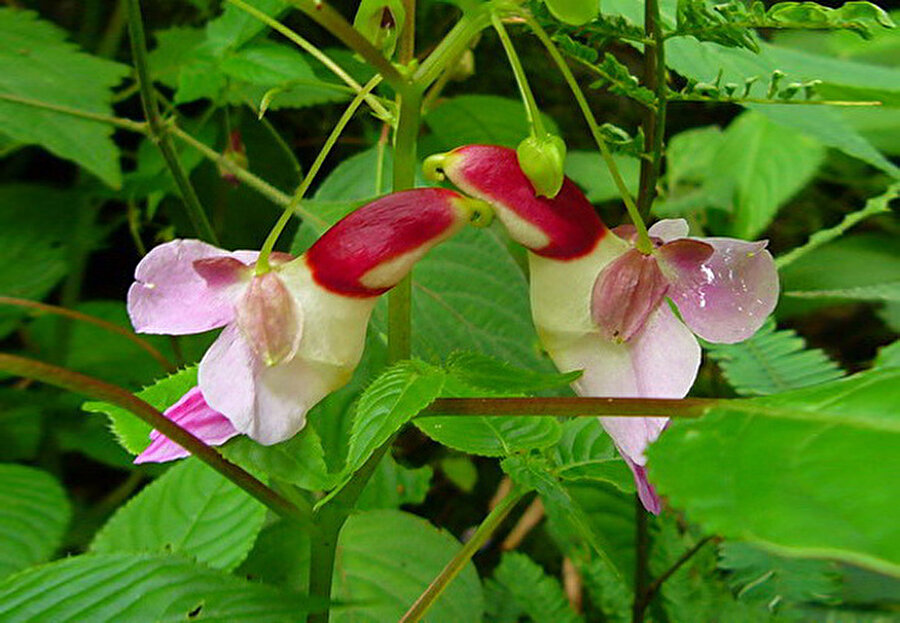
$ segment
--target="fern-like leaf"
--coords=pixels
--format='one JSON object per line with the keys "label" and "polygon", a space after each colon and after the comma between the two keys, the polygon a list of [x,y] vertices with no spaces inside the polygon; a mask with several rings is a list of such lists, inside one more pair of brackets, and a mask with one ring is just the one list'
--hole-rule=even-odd
{"label": "fern-like leaf", "polygon": [[709,354],[719,365],[730,385],[741,395],[767,395],[826,382],[842,377],[844,371],[820,349],[807,349],[804,340],[791,330],[776,330],[774,321],[770,319],[752,338],[737,344],[706,344]]}
{"label": "fern-like leaf", "polygon": [[[584,620],[570,608],[559,582],[556,579],[545,574],[544,570],[527,556],[517,552],[508,552],[503,555],[500,565],[496,568],[493,579],[487,582],[488,608],[492,620],[517,620],[519,614],[523,614],[536,623],[574,623]],[[514,616],[510,610],[519,610]],[[516,608],[511,608],[514,602]]]}

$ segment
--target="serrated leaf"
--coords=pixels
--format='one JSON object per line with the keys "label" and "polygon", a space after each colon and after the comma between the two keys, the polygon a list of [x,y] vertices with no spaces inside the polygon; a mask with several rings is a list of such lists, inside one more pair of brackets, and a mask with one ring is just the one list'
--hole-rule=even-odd
{"label": "serrated leaf", "polygon": [[164,30],[155,32],[154,37],[157,45],[149,52],[148,59],[153,79],[173,88],[178,85],[178,77],[182,66],[188,64],[192,59],[196,48],[205,41],[205,35],[202,29],[177,26]]}
{"label": "serrated leaf", "polygon": [[807,349],[804,340],[791,330],[776,331],[775,322],[770,319],[750,339],[734,344],[706,344],[707,352],[719,365],[729,383],[742,396],[767,395],[835,380],[845,374],[821,349]]}
{"label": "serrated leaf", "polygon": [[[397,621],[460,548],[459,542],[448,533],[437,529],[424,520],[409,514],[391,510],[364,512],[350,517],[342,531],[339,544],[340,568],[335,575],[336,592],[339,599],[350,602],[350,607],[332,612],[332,618],[338,623],[353,621]],[[483,613],[483,599],[481,585],[473,565],[470,561],[422,619],[430,622],[480,621]]]}
{"label": "serrated leaf", "polygon": [[246,581],[216,570],[201,566],[179,557],[129,553],[125,554],[92,554],[72,557],[47,565],[27,570],[0,584],[0,619],[8,623],[31,623],[35,621],[52,621],[60,623],[120,623],[124,621],[153,621],[159,623],[174,623],[187,620],[227,621],[253,623],[282,623],[295,620],[309,609],[305,596]]}
{"label": "serrated leaf", "polygon": [[575,418],[562,424],[562,435],[558,443],[551,448],[551,456],[554,462],[553,472],[562,480],[583,480],[608,482],[624,492],[631,493],[635,492],[634,481],[631,472],[620,457],[610,437],[604,431],[598,420],[594,418]]}
{"label": "serrated leaf", "polygon": [[415,505],[423,503],[428,492],[433,474],[433,469],[427,465],[416,468],[407,467],[399,464],[389,452],[380,462],[356,503],[355,508],[359,510],[394,509],[406,504]]}
{"label": "serrated leaf", "polygon": [[517,367],[503,361],[478,353],[463,351],[452,352],[446,362],[447,372],[461,382],[471,387],[508,396],[557,388],[566,387],[581,376],[581,370],[563,374],[557,373],[538,372],[531,370]]}
{"label": "serrated leaf", "polygon": [[830,383],[746,401],[725,403],[711,409],[705,417],[693,422],[676,421],[649,450],[650,480],[675,508],[682,509],[708,532],[755,543],[781,553],[802,556],[827,556],[900,576],[900,526],[891,520],[894,492],[884,486],[885,475],[900,474],[900,455],[895,451],[900,441],[900,422],[895,415],[900,411],[900,371],[896,367],[863,373]]}
{"label": "serrated leaf", "polygon": [[0,466],[0,579],[17,571],[49,559],[60,545],[71,515],[71,508],[64,489],[54,477],[44,471],[19,465],[5,464]]}
{"label": "serrated leaf", "polygon": [[[109,417],[112,430],[120,444],[130,453],[136,455],[141,453],[150,443],[149,437],[152,427],[133,414],[117,406],[106,402],[92,401],[83,404],[82,408],[88,412],[105,414]],[[197,384],[197,367],[191,366],[162,379],[134,394],[161,412],[173,404],[189,390]]]}
{"label": "serrated leaf", "polygon": [[777,556],[750,544],[738,542],[725,542],[719,548],[719,567],[729,572],[728,581],[742,601],[771,605],[779,608],[805,602],[828,602],[837,603],[840,590],[840,581],[836,565],[828,561],[796,559]]}
{"label": "serrated leaf", "polygon": [[399,362],[379,376],[363,393],[358,402],[352,428],[345,472],[349,474],[354,472],[372,455],[373,451],[384,443],[407,422],[430,404],[440,393],[446,378],[445,373],[440,369],[418,361]]}
{"label": "serrated leaf", "polygon": [[265,518],[266,508],[240,488],[193,456],[174,466],[119,509],[96,535],[90,547],[91,551],[104,554],[123,552],[173,552],[186,555],[215,568],[230,570],[240,564],[250,550]]}
{"label": "serrated leaf", "polygon": [[546,574],[540,566],[524,554],[517,552],[505,552],[492,576],[492,582],[502,588],[510,600],[535,623],[571,623],[584,620],[572,610],[558,580]]}
{"label": "serrated leaf", "polygon": [[[523,105],[520,101],[491,95],[462,95],[447,100],[432,110],[425,116],[424,121],[443,147],[448,150],[462,145],[478,143],[503,145],[509,147],[516,147],[530,132]],[[541,117],[548,132],[552,134],[559,134],[555,122],[545,115]]]}
{"label": "serrated leaf", "polygon": [[[233,4],[226,3],[222,12],[219,16],[207,23],[206,30],[207,38],[213,51],[218,54],[231,49],[235,49],[248,42],[268,28],[262,21]],[[288,8],[288,4],[283,0],[254,0],[253,6],[256,10],[273,17],[277,16]]]}
{"label": "serrated leaf", "polygon": [[[66,41],[67,33],[53,24],[39,19],[35,12],[0,7],[0,63],[4,68],[0,80],[0,93],[103,115],[111,114],[111,90],[129,73],[126,66],[83,53],[74,45]],[[109,125],[0,99],[0,131],[18,142],[40,145],[60,157],[71,160],[97,176],[109,186],[118,187],[121,183],[118,149],[111,139],[113,128]]]}
{"label": "serrated leaf", "polygon": [[742,239],[755,239],[774,218],[779,208],[808,183],[824,159],[825,149],[819,142],[771,122],[763,115],[745,112],[724,131],[722,143],[712,159],[712,165],[705,182],[705,192],[713,205],[729,212],[727,234]]}

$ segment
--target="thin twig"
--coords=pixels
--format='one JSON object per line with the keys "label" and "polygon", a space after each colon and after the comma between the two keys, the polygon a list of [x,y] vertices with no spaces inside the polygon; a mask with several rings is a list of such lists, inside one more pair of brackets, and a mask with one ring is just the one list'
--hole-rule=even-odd
{"label": "thin twig", "polygon": [[635,597],[635,609],[639,606],[642,612],[645,611],[665,581],[666,581],[704,546],[711,541],[715,540],[717,537],[713,536],[709,536],[702,539],[684,553],[664,572],[654,580],[647,585],[642,594]]}
{"label": "thin twig", "polygon": [[626,398],[577,397],[554,397],[550,398],[444,398],[438,399],[417,417],[442,416],[474,416],[532,416],[541,415],[578,417],[607,416],[699,418],[721,401],[717,399],[699,398],[670,399]]}

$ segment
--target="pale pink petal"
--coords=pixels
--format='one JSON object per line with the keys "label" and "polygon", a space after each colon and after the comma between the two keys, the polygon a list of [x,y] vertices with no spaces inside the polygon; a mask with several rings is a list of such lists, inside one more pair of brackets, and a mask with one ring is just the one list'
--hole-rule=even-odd
{"label": "pale pink petal", "polygon": [[704,262],[698,264],[682,261],[664,264],[674,275],[669,295],[677,306],[685,322],[697,335],[711,342],[730,343],[741,341],[753,335],[773,310],[777,302],[779,287],[777,272],[771,255],[765,250],[766,242],[748,242],[726,238],[707,238],[702,241],[713,247],[714,253]]}
{"label": "pale pink petal", "polygon": [[236,429],[261,443],[268,445],[283,441],[295,435],[305,424],[306,412],[329,393],[346,382],[350,375],[348,371],[326,364],[320,364],[296,358],[268,367],[260,361],[235,325],[226,328],[201,361],[199,372],[199,384],[208,403],[230,420]]}
{"label": "pale pink petal", "polygon": [[631,249],[607,265],[599,274],[592,290],[591,305],[592,320],[604,331],[606,338],[619,341],[628,341],[643,328],[648,318],[662,303],[669,285],[659,268],[655,257],[643,254],[635,249]]}
{"label": "pale pink petal", "polygon": [[655,237],[661,239],[664,243],[678,239],[687,237],[689,231],[689,227],[685,219],[664,219],[657,222],[649,228],[648,232],[651,237]]}
{"label": "pale pink petal", "polygon": [[212,289],[226,288],[242,280],[249,280],[252,274],[252,268],[235,257],[229,256],[212,257],[193,261],[193,268],[205,281],[208,287]]}
{"label": "pale pink petal", "polygon": [[[239,433],[222,414],[210,408],[204,399],[199,387],[195,387],[190,390],[177,402],[165,411],[164,415],[183,428],[189,431],[208,445],[214,446],[221,445]],[[150,434],[151,444],[135,458],[134,463],[165,462],[189,456],[189,452],[176,443],[170,440],[157,430],[153,430]]]}
{"label": "pale pink petal", "polygon": [[270,272],[254,277],[236,308],[236,322],[249,345],[266,366],[273,366],[296,355],[302,336],[302,320],[301,309],[276,272]]}
{"label": "pale pink petal", "polygon": [[636,464],[626,457],[623,457],[626,463],[633,473],[637,490],[638,496],[646,510],[656,515],[660,514],[661,508],[661,501],[652,484],[648,481],[645,467]]}
{"label": "pale pink petal", "polygon": [[234,316],[232,305],[224,289],[211,287],[194,269],[194,262],[212,258],[227,257],[230,253],[197,240],[176,240],[156,247],[138,263],[135,273],[135,282],[128,291],[128,311],[133,325],[138,332],[170,334],[174,335],[196,333],[220,327],[230,322]]}

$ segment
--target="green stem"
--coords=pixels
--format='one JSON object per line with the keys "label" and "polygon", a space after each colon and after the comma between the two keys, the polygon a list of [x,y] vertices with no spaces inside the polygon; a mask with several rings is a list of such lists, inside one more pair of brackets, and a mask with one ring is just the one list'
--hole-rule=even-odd
{"label": "green stem", "polygon": [[523,67],[510,38],[498,14],[493,14],[491,18],[492,24],[498,35],[506,54],[517,83],[519,91],[524,103],[531,131],[532,136],[539,138],[545,137],[547,133],[544,127],[541,115]]}
{"label": "green stem", "polygon": [[270,270],[268,259],[278,239],[305,195],[327,157],[343,131],[365,98],[381,81],[381,76],[375,75],[354,98],[342,115],[328,137],[312,165],[280,217],[268,235],[262,247],[255,268],[257,274],[262,274]]}
{"label": "green stem", "polygon": [[442,570],[399,621],[403,623],[415,623],[421,620],[428,610],[476,553],[496,530],[522,497],[524,493],[514,488],[494,507],[472,536]]}
{"label": "green stem", "polygon": [[[321,63],[356,93],[361,93],[364,88],[342,68],[321,50],[300,35],[277,20],[250,5],[242,0],[225,0],[228,2],[264,23],[308,53]],[[392,116],[376,97],[369,94],[364,99],[380,119],[389,120]]]}
{"label": "green stem", "polygon": [[639,192],[637,204],[641,215],[645,218],[649,216],[656,194],[656,187],[661,168],[664,146],[667,100],[665,54],[665,44],[660,23],[659,0],[645,0],[645,35],[657,44],[644,46],[644,82],[656,95],[657,105],[655,110],[645,110],[643,123],[645,139],[650,148],[650,160],[642,159],[641,163]]}
{"label": "green stem", "polygon": [[395,67],[385,58],[383,54],[366,39],[339,13],[331,6],[320,0],[288,0],[289,4],[297,8],[361,56],[364,60],[381,74],[385,81],[398,91],[403,89],[407,82]]}
{"label": "green stem", "polygon": [[148,61],[148,55],[141,11],[140,0],[129,0],[129,24],[131,35],[131,46],[143,108],[148,122],[151,136],[157,144],[178,187],[188,215],[198,236],[211,243],[218,245],[218,239],[210,224],[209,220],[191,183],[177,156],[167,127],[161,115],[153,88]]}
{"label": "green stem", "polygon": [[36,380],[102,401],[109,402],[132,413],[243,489],[274,512],[286,518],[307,523],[309,519],[284,498],[248,472],[227,460],[201,440],[172,421],[155,408],[122,388],[67,369],[14,355],[0,354],[0,369],[14,375]]}
{"label": "green stem", "polygon": [[12,297],[0,296],[0,305],[9,305],[34,309],[46,313],[67,317],[77,321],[95,325],[107,331],[121,336],[135,344],[153,358],[168,372],[175,372],[175,368],[168,359],[150,343],[118,325],[112,323],[105,320],[70,309],[29,300]]}
{"label": "green stem", "polygon": [[423,90],[433,83],[445,69],[462,54],[476,35],[491,24],[491,14],[489,5],[485,5],[474,13],[465,15],[460,19],[422,63],[414,76],[414,82]]}
{"label": "green stem", "polygon": [[[409,88],[400,94],[399,116],[394,145],[393,192],[413,188],[415,180],[416,161],[416,146],[420,127],[421,91],[413,88]],[[389,293],[388,310],[388,358],[391,363],[410,358],[411,351],[411,309],[412,279],[410,274],[398,283]]]}
{"label": "green stem", "polygon": [[632,398],[564,397],[542,398],[533,397],[529,398],[438,398],[417,417],[456,415],[461,416],[524,416],[592,417],[597,416],[650,417],[695,418],[703,416],[710,408],[722,403],[722,399],[700,398],[669,399]]}
{"label": "green stem", "polygon": [[145,135],[149,135],[149,123],[141,122],[123,118],[80,110],[66,106],[59,105],[10,94],[0,93],[0,100],[11,102],[31,107],[43,109],[83,119],[98,122]]}
{"label": "green stem", "polygon": [[593,137],[626,206],[627,211],[637,231],[638,237],[636,246],[642,253],[649,253],[653,248],[645,223],[626,185],[604,138],[600,127],[595,118],[581,89],[561,54],[546,32],[534,18],[526,16],[526,21],[528,25],[543,44],[559,69],[567,83],[589,127]]}

